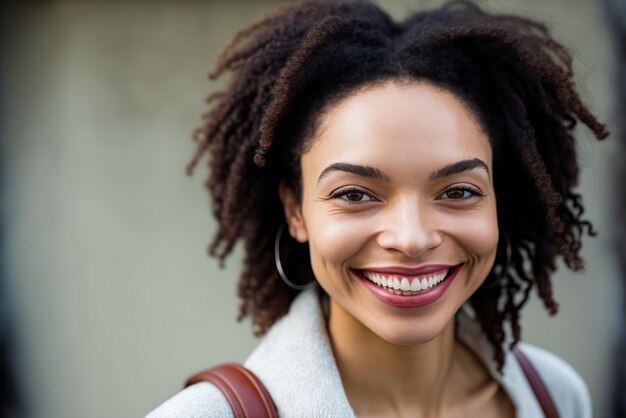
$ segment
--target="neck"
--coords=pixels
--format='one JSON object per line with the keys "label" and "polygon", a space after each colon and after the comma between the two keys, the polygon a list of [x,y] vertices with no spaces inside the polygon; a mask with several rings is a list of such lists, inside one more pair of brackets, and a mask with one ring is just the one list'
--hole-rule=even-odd
{"label": "neck", "polygon": [[331,300],[328,326],[335,358],[349,402],[359,416],[392,414],[396,416],[403,415],[403,411],[412,411],[410,416],[439,416],[443,407],[457,404],[463,392],[467,387],[467,365],[472,355],[455,340],[453,319],[437,337],[425,343],[408,346],[401,346],[389,343],[372,332]]}

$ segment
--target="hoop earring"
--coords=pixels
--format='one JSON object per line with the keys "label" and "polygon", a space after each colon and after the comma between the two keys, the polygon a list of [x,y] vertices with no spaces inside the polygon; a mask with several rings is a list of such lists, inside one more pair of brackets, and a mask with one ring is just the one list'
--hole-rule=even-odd
{"label": "hoop earring", "polygon": [[505,238],[506,246],[506,256],[505,263],[497,274],[492,269],[492,271],[487,278],[480,288],[484,290],[492,289],[499,286],[501,280],[506,277],[506,272],[510,266],[512,262],[512,247],[508,236],[505,231],[501,231],[500,236]]}
{"label": "hoop earring", "polygon": [[289,287],[295,290],[304,290],[310,287],[313,282],[304,285],[300,285],[295,283],[288,279],[283,269],[282,263],[280,257],[280,243],[283,232],[285,228],[285,224],[283,223],[278,230],[276,235],[274,249],[274,258],[276,267],[279,274],[283,282]]}

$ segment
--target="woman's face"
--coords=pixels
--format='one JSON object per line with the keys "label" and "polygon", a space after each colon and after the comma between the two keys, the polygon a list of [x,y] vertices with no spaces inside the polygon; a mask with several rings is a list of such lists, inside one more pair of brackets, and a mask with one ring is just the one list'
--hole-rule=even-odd
{"label": "woman's face", "polygon": [[487,137],[463,103],[452,94],[426,83],[386,82],[353,94],[326,111],[310,148],[301,157],[303,199],[299,201],[282,185],[281,193],[291,234],[301,242],[309,242],[312,268],[319,283],[331,298],[331,322],[334,310],[340,310],[388,342],[403,345],[425,342],[439,335],[462,305],[482,283],[494,263],[498,239],[498,230],[492,172],[492,151]]}

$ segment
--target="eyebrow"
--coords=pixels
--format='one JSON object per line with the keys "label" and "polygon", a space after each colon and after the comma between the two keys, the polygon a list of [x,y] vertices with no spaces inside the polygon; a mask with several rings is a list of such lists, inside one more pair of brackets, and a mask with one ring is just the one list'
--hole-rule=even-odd
{"label": "eyebrow", "polygon": [[350,173],[362,177],[370,178],[385,181],[390,181],[390,178],[378,169],[370,166],[365,166],[346,163],[334,163],[329,166],[323,170],[318,179],[318,184],[323,178],[327,176],[331,173],[337,171]]}
{"label": "eyebrow", "polygon": [[[385,174],[380,170],[374,167],[345,163],[333,163],[323,170],[318,179],[318,184],[324,178],[334,172],[345,172],[362,177],[385,181],[390,181],[390,177]],[[485,162],[477,158],[460,161],[447,165],[432,173],[428,180],[432,181],[480,168],[485,170],[490,177],[489,169]]]}
{"label": "eyebrow", "polygon": [[477,168],[484,169],[490,178],[490,172],[488,167],[485,162],[477,158],[472,159],[462,160],[455,163],[450,164],[443,167],[432,174],[429,179],[431,181],[451,176],[476,169]]}

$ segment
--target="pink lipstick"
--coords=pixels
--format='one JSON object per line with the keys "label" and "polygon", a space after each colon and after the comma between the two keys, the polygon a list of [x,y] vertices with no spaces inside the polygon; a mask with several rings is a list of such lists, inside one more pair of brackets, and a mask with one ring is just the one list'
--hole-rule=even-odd
{"label": "pink lipstick", "polygon": [[462,267],[462,263],[456,266],[448,265],[429,265],[416,268],[397,267],[375,268],[363,270],[352,270],[370,292],[381,301],[394,307],[406,309],[423,307],[432,304],[442,297],[457,276]]}

